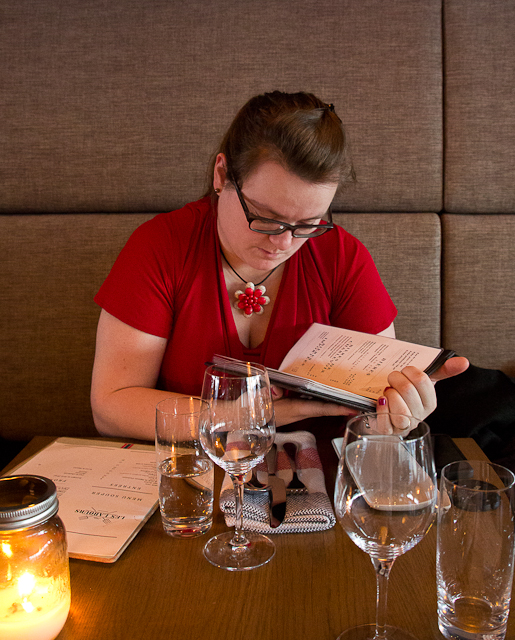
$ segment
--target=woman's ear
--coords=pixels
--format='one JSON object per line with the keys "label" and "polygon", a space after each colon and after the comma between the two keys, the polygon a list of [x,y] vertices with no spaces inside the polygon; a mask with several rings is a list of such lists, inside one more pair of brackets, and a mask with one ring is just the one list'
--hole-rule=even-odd
{"label": "woman's ear", "polygon": [[223,189],[227,181],[227,170],[226,159],[225,154],[219,153],[216,158],[214,168],[213,185],[214,189]]}

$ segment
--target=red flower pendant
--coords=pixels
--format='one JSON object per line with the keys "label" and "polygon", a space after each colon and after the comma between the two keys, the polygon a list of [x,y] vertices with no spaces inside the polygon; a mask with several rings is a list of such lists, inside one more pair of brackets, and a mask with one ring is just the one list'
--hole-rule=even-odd
{"label": "red flower pendant", "polygon": [[264,307],[270,302],[270,298],[264,295],[266,291],[265,286],[261,285],[257,287],[251,282],[247,282],[244,291],[239,290],[234,293],[236,300],[234,304],[234,308],[241,310],[243,314],[246,318],[250,318],[253,314],[260,315],[264,312]]}

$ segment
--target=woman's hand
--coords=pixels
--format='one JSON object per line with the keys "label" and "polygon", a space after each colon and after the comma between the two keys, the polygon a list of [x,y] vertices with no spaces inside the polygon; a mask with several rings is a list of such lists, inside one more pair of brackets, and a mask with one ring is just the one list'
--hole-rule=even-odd
{"label": "woman's hand", "polygon": [[383,396],[378,400],[377,412],[388,412],[398,414],[410,415],[422,420],[435,410],[437,403],[434,385],[438,381],[463,373],[469,366],[468,359],[461,357],[453,357],[446,361],[435,373],[430,376],[413,366],[408,366],[401,370],[392,372],[388,377],[388,382],[390,386],[385,389]]}
{"label": "woman's hand", "polygon": [[354,416],[360,412],[336,403],[307,399],[283,397],[283,389],[273,386],[272,390],[274,402],[274,407],[276,419],[276,426],[279,427],[308,418],[317,417],[340,416]]}

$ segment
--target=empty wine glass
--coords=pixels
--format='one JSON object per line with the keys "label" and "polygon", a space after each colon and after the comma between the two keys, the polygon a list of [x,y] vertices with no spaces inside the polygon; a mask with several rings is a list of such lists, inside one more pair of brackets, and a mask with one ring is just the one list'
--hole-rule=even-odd
{"label": "empty wine glass", "polygon": [[344,631],[337,640],[415,640],[411,634],[386,624],[388,578],[395,559],[416,545],[426,534],[434,519],[437,491],[435,470],[428,425],[416,418],[385,413],[359,415],[348,422],[342,448],[335,490],[335,509],[339,522],[354,543],[369,555],[375,570],[377,583],[376,623],[364,625]]}
{"label": "empty wine glass", "polygon": [[209,417],[200,421],[200,438],[202,446],[210,458],[228,473],[233,482],[235,501],[235,531],[221,534],[210,539],[204,549],[204,555],[213,565],[230,570],[247,570],[263,565],[271,559],[275,552],[275,544],[267,537],[259,533],[244,532],[242,527],[243,517],[242,511],[244,491],[244,478],[248,471],[261,462],[273,443],[275,435],[275,419],[270,384],[266,368],[256,364],[246,363],[241,373],[231,372],[222,365],[211,365],[205,372],[202,396],[210,405]]}

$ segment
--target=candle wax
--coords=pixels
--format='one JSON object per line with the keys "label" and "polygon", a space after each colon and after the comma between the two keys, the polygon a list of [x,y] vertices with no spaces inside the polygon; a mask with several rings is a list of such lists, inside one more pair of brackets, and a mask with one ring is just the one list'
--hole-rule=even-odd
{"label": "candle wax", "polygon": [[[61,598],[55,592],[55,582],[48,579],[38,579],[36,587],[33,592],[26,597],[20,596],[19,590],[15,584],[6,588],[0,588],[0,640],[54,640],[62,629],[69,613],[70,603],[70,594]],[[28,610],[24,609],[23,604],[25,604]]]}

